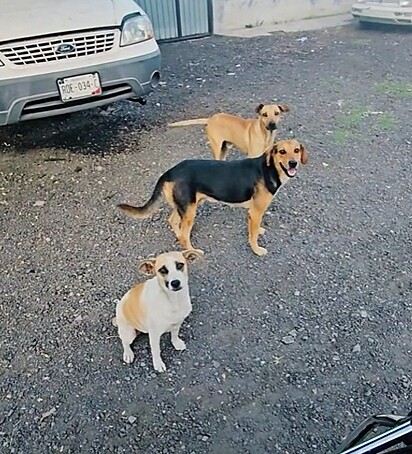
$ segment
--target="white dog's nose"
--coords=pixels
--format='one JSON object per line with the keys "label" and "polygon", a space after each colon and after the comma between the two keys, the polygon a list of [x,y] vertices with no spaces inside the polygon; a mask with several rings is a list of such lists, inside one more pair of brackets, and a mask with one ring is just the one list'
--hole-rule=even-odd
{"label": "white dog's nose", "polygon": [[180,280],[176,279],[170,282],[171,287],[175,290],[180,288],[181,284]]}

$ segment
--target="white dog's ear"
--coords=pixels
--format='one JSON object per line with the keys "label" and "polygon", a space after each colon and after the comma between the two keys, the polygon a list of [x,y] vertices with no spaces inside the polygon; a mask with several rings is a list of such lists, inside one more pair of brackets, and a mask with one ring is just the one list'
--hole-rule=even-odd
{"label": "white dog's ear", "polygon": [[155,265],[156,259],[146,259],[139,264],[138,271],[143,274],[152,276],[156,274],[155,271]]}
{"label": "white dog's ear", "polygon": [[202,250],[198,249],[189,249],[191,250],[186,250],[182,252],[183,255],[187,262],[190,264],[194,262],[198,259],[204,256],[204,252]]}

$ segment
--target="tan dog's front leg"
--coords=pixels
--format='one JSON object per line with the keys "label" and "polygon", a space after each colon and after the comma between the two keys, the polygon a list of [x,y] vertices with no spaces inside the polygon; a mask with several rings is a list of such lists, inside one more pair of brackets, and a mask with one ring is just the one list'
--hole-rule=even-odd
{"label": "tan dog's front leg", "polygon": [[158,372],[162,372],[166,371],[166,367],[161,357],[160,346],[160,341],[161,333],[160,333],[156,331],[150,331],[149,334],[149,339],[151,350],[152,358],[154,369]]}
{"label": "tan dog's front leg", "polygon": [[249,243],[254,253],[258,255],[258,256],[262,256],[266,255],[268,251],[264,248],[259,246],[257,241],[259,236],[262,232],[261,227],[260,227],[264,211],[260,210],[253,204],[249,210],[248,230],[249,232]]}

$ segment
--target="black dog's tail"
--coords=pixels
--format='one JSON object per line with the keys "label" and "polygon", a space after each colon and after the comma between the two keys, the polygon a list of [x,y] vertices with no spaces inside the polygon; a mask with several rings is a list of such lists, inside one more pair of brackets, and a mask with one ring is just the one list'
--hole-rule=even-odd
{"label": "black dog's tail", "polygon": [[120,204],[116,206],[123,211],[129,216],[135,219],[142,219],[150,217],[160,206],[163,188],[165,181],[164,179],[160,178],[157,183],[155,187],[151,197],[143,206],[139,207],[132,206],[127,204]]}

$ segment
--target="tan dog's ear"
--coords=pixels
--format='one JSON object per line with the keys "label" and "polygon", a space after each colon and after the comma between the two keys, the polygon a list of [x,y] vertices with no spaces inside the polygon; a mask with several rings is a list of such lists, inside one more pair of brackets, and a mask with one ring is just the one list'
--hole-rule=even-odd
{"label": "tan dog's ear", "polygon": [[308,155],[306,149],[304,145],[300,145],[301,157],[301,163],[303,164],[307,164],[308,160]]}
{"label": "tan dog's ear", "polygon": [[286,104],[278,104],[278,108],[283,112],[289,112],[290,110],[289,106]]}
{"label": "tan dog's ear", "polygon": [[256,108],[255,110],[257,114],[260,114],[261,111],[264,106],[264,104],[259,104]]}
{"label": "tan dog's ear", "polygon": [[182,252],[183,255],[186,260],[189,264],[191,264],[204,255],[204,253],[202,250],[198,249],[189,249],[191,250],[186,250]]}
{"label": "tan dog's ear", "polygon": [[156,259],[146,259],[139,264],[138,271],[143,274],[152,276],[156,274],[155,271],[155,265]]}
{"label": "tan dog's ear", "polygon": [[277,144],[275,144],[269,148],[264,152],[266,161],[266,165],[269,167],[271,163],[272,162],[270,162],[273,155],[277,153]]}

